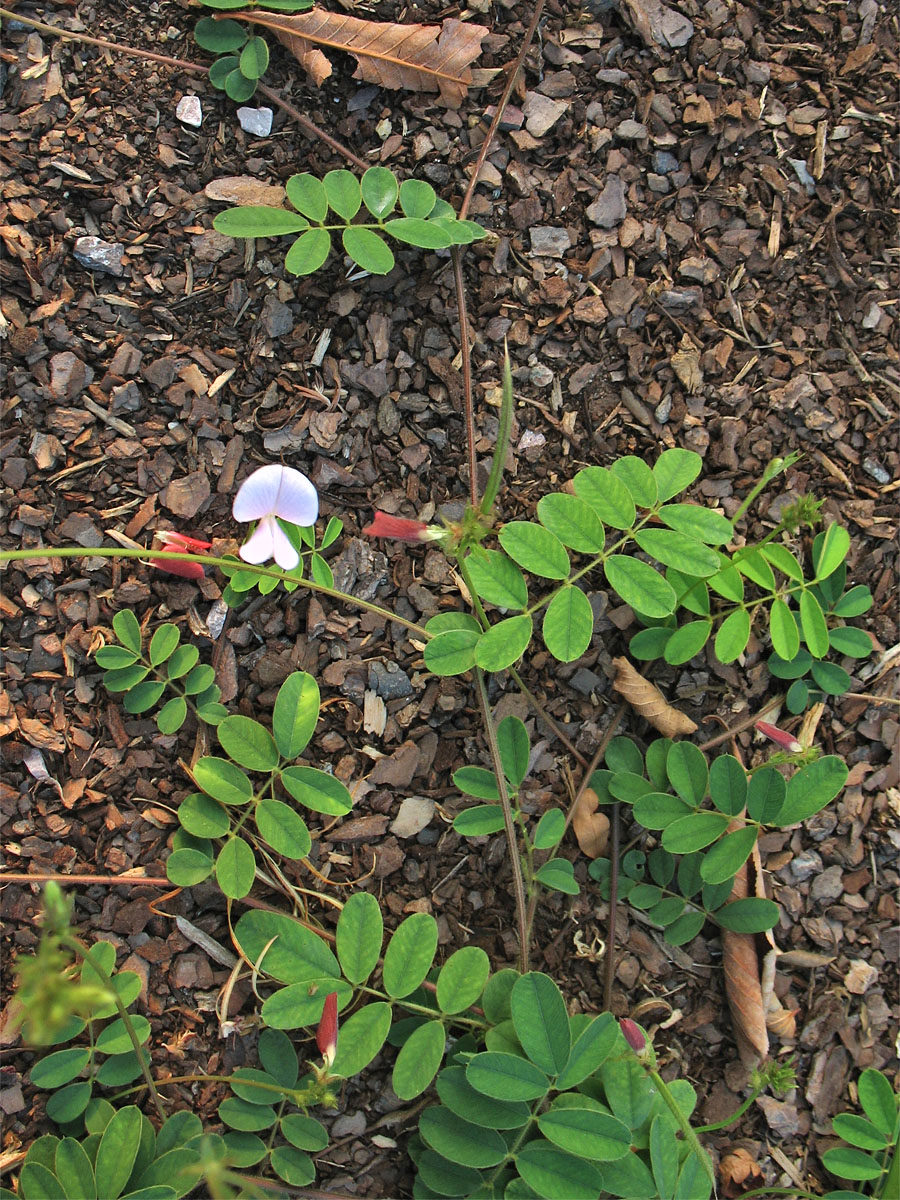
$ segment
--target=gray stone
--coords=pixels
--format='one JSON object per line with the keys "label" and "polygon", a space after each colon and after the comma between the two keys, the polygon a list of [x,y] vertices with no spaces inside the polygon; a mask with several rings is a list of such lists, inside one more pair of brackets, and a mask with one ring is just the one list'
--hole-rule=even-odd
{"label": "gray stone", "polygon": [[357,1136],[365,1132],[367,1125],[366,1115],[360,1110],[355,1113],[339,1116],[331,1126],[331,1134],[334,1139],[349,1136]]}
{"label": "gray stone", "polygon": [[653,156],[653,169],[657,174],[666,175],[679,169],[679,161],[674,155],[667,151],[657,150]]}
{"label": "gray stone", "polygon": [[175,111],[176,118],[186,125],[197,128],[201,127],[203,116],[200,98],[192,94],[187,94],[179,101]]}
{"label": "gray stone", "polygon": [[552,127],[569,108],[569,102],[564,100],[556,100],[536,92],[528,92],[522,107],[526,120],[526,129],[534,137],[540,138]]}
{"label": "gray stone", "polygon": [[648,131],[647,126],[631,118],[624,120],[617,125],[615,131],[616,136],[622,140],[642,140],[648,136]]}
{"label": "gray stone", "polygon": [[272,338],[282,337],[291,332],[294,322],[293,315],[289,307],[280,301],[274,293],[270,293],[265,299],[261,316],[262,323],[267,335]]}
{"label": "gray stone", "polygon": [[657,194],[667,194],[670,190],[670,183],[666,176],[658,174],[653,172],[649,172],[646,177],[648,186],[651,191]]}
{"label": "gray stone", "polygon": [[594,672],[586,668],[582,667],[575,672],[569,681],[570,686],[582,695],[588,696],[595,692],[602,691],[605,681]]}
{"label": "gray stone", "polygon": [[567,230],[563,227],[539,226],[530,230],[532,254],[555,257],[559,256],[571,247],[571,239]]}
{"label": "gray stone", "polygon": [[891,483],[891,476],[873,457],[866,457],[863,461],[862,466],[864,471],[879,484],[884,485]]}
{"label": "gray stone", "polygon": [[397,816],[389,827],[390,832],[400,838],[409,838],[420,834],[429,824],[434,816],[435,804],[433,800],[420,796],[409,796],[402,801]]}
{"label": "gray stone", "polygon": [[625,183],[618,175],[611,175],[599,197],[585,210],[590,221],[601,228],[610,229],[622,222],[627,214],[627,209],[625,199]]}
{"label": "gray stone", "polygon": [[789,865],[790,874],[795,881],[802,882],[821,871],[823,866],[822,859],[817,852],[810,850],[804,850],[793,858]]}
{"label": "gray stone", "polygon": [[413,694],[413,687],[407,675],[395,663],[383,663],[376,660],[368,663],[368,687],[379,695],[383,700],[392,700],[406,697]]}
{"label": "gray stone", "polygon": [[241,128],[246,132],[258,137],[266,137],[271,133],[273,118],[273,110],[267,107],[254,108],[242,107],[236,111]]}
{"label": "gray stone", "polygon": [[815,877],[810,886],[810,896],[812,900],[825,902],[837,899],[843,893],[843,874],[842,869],[838,864],[829,867]]}
{"label": "gray stone", "polygon": [[123,262],[124,246],[120,243],[109,243],[95,236],[81,236],[74,243],[73,254],[77,261],[88,270],[107,273],[120,277],[123,273]]}

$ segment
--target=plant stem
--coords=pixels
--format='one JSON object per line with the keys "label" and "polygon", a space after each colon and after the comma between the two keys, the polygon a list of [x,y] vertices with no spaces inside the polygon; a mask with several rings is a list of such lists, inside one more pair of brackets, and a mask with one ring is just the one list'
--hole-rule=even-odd
{"label": "plant stem", "polygon": [[217,556],[137,548],[102,547],[87,549],[79,547],[42,547],[29,549],[0,551],[0,563],[27,560],[103,557],[107,558],[169,560],[193,562],[233,570],[252,572],[264,577],[270,577],[289,582],[379,615],[388,622],[400,624],[418,636],[427,639],[431,637],[423,627],[375,604],[308,579],[298,579],[279,569],[269,568]]}
{"label": "plant stem", "polygon": [[783,702],[783,697],[777,696],[770,700],[755,714],[742,720],[735,726],[701,744],[698,748],[705,752],[728,741],[741,732],[752,727],[769,712]]}
{"label": "plant stem", "polygon": [[518,849],[514,820],[488,698],[482,669],[476,666],[475,673],[478,696],[499,792],[513,880],[513,886],[520,946],[519,951],[519,968],[522,975],[528,971],[530,930],[527,919],[524,883]]}
{"label": "plant stem", "polygon": [[612,992],[615,974],[615,941],[617,930],[617,904],[619,861],[619,825],[618,802],[611,805],[610,818],[610,893],[607,929],[607,945],[604,966],[604,1010],[611,1011]]}
{"label": "plant stem", "polygon": [[[113,51],[125,56],[141,58],[178,69],[208,75],[210,69],[205,65],[158,54],[138,48],[109,41],[70,31],[0,8],[0,18],[13,19],[46,34]],[[285,112],[312,136],[321,140],[355,167],[364,171],[368,165],[286,101],[276,92],[259,81],[258,90]]]}
{"label": "plant stem", "polygon": [[464,415],[466,427],[467,457],[469,477],[469,501],[473,508],[478,508],[477,460],[475,447],[476,435],[472,386],[468,317],[465,294],[465,288],[459,247],[455,245],[451,247],[451,255],[460,328],[460,352],[462,372]]}
{"label": "plant stem", "polygon": [[3,883],[39,883],[54,882],[87,886],[99,885],[118,886],[131,886],[174,887],[168,879],[159,877],[119,877],[108,875],[72,875],[53,873],[41,873],[31,874],[25,873],[3,872],[2,879]]}
{"label": "plant stem", "polygon": [[714,1132],[729,1126],[739,1119],[749,1108],[762,1093],[767,1085],[765,1080],[760,1087],[753,1089],[749,1097],[729,1116],[721,1121],[695,1128],[697,1133],[707,1133]]}
{"label": "plant stem", "polygon": [[133,1026],[130,1014],[113,986],[110,976],[92,955],[91,950],[70,934],[63,934],[60,938],[60,944],[70,949],[77,957],[86,962],[91,968],[108,987],[117,1010],[129,1037],[141,1068],[146,1084],[149,1089],[160,1119],[164,1121],[167,1116],[164,1106]]}
{"label": "plant stem", "polygon": [[668,1086],[662,1078],[657,1070],[647,1066],[648,1073],[655,1084],[660,1094],[679,1126],[686,1140],[700,1161],[711,1183],[714,1196],[716,1191],[716,1183],[715,1174],[709,1156],[700,1143],[695,1132],[688,1119],[681,1110],[669,1091]]}

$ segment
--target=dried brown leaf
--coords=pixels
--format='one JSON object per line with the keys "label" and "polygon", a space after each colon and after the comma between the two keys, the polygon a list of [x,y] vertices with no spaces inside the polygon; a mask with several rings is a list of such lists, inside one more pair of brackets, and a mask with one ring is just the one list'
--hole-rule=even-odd
{"label": "dried brown leaf", "polygon": [[688,735],[696,731],[698,727],[691,719],[669,704],[656,686],[641,676],[633,666],[623,656],[612,660],[616,671],[613,686],[635,711],[667,738]]}
{"label": "dried brown leaf", "polygon": [[261,12],[229,14],[271,30],[307,70],[316,84],[326,77],[322,63],[310,56],[321,55],[316,46],[348,52],[358,60],[354,77],[389,88],[440,93],[443,103],[458,108],[473,80],[470,64],[480,55],[482,39],[490,32],[486,27],[449,18],[439,26],[375,22],[317,9],[311,12],[288,16]]}
{"label": "dried brown leaf", "polygon": [[592,789],[586,787],[575,806],[572,818],[572,827],[581,851],[591,859],[606,855],[609,831],[609,818],[603,813],[598,812],[599,799]]}
{"label": "dried brown leaf", "polygon": [[739,1147],[722,1157],[719,1168],[725,1197],[733,1198],[741,1195],[755,1186],[754,1181],[762,1178],[761,1168],[746,1149]]}
{"label": "dried brown leaf", "polygon": [[678,350],[672,354],[670,361],[679,379],[689,394],[694,394],[700,391],[703,385],[703,373],[701,368],[699,351],[689,336],[685,334],[682,338]]}
{"label": "dried brown leaf", "polygon": [[[754,935],[722,929],[721,936],[726,995],[731,1013],[739,1055],[742,1065],[749,1071],[754,1070],[768,1055],[769,1045],[759,960]],[[735,878],[730,900],[746,899],[750,893],[748,865],[745,861]],[[743,826],[743,818],[737,818],[729,824],[729,833]]]}

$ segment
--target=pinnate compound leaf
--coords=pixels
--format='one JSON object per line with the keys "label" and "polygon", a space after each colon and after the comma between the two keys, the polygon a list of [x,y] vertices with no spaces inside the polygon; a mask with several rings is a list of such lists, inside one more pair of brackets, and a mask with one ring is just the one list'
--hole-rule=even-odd
{"label": "pinnate compound leaf", "polygon": [[495,1051],[489,1051],[474,1055],[465,1068],[467,1082],[479,1092],[494,1099],[510,1101],[529,1101],[543,1097],[549,1089],[550,1082],[546,1075],[530,1061],[514,1054]]}
{"label": "pinnate compound leaf", "polygon": [[832,1125],[834,1133],[848,1143],[859,1148],[869,1150],[884,1150],[891,1136],[882,1132],[870,1122],[854,1114],[843,1113],[835,1116],[832,1121]]}
{"label": "pinnate compound leaf", "polygon": [[524,653],[530,643],[533,631],[532,618],[526,614],[506,619],[490,627],[479,639],[475,649],[475,661],[484,671],[497,672],[515,663]]}
{"label": "pinnate compound leaf", "polygon": [[521,611],[527,606],[528,600],[527,586],[520,570],[504,552],[493,550],[477,550],[467,557],[466,566],[474,588],[482,601],[513,611]]}
{"label": "pinnate compound leaf", "polygon": [[341,780],[323,770],[309,767],[292,766],[284,769],[280,776],[282,784],[291,796],[313,811],[335,816],[346,815],[352,809],[352,799],[348,790]]}
{"label": "pinnate compound leaf", "polygon": [[290,247],[285,257],[285,268],[289,273],[300,276],[312,274],[324,264],[331,250],[331,237],[327,229],[307,229]]}
{"label": "pinnate compound leaf", "polygon": [[78,1195],[94,1200],[97,1195],[93,1164],[81,1143],[71,1136],[62,1139],[56,1149],[55,1164],[55,1172],[59,1180],[65,1184],[66,1194],[70,1196]]}
{"label": "pinnate compound leaf", "polygon": [[116,1111],[104,1130],[97,1148],[95,1163],[95,1177],[98,1196],[117,1197],[123,1190],[132,1172],[141,1142],[142,1113],[135,1105],[127,1105]]}
{"label": "pinnate compound leaf", "polygon": [[457,628],[439,632],[426,643],[424,654],[425,666],[434,674],[440,676],[452,676],[462,674],[474,667],[476,660],[475,654],[482,634],[472,628]]}
{"label": "pinnate compound leaf", "polygon": [[47,1055],[32,1067],[29,1075],[32,1085],[43,1090],[56,1089],[70,1082],[77,1077],[87,1064],[90,1058],[90,1052],[87,1048],[71,1047]]}
{"label": "pinnate compound leaf", "polygon": [[880,1164],[869,1154],[847,1147],[836,1147],[824,1152],[822,1160],[827,1169],[833,1174],[841,1178],[860,1181],[878,1178],[882,1172]]}
{"label": "pinnate compound leaf", "polygon": [[187,716],[187,705],[185,699],[179,696],[175,696],[168,701],[156,716],[157,727],[162,734],[171,735],[177,732],[183,724]]}
{"label": "pinnate compound leaf", "polygon": [[840,695],[849,690],[851,680],[848,672],[837,664],[826,662],[813,662],[811,669],[811,674],[816,685],[827,695]]}
{"label": "pinnate compound leaf", "polygon": [[629,651],[633,657],[639,661],[654,661],[664,656],[668,643],[675,631],[669,625],[658,625],[641,630],[630,639],[629,646]]}
{"label": "pinnate compound leaf", "polygon": [[813,560],[816,580],[826,580],[844,561],[850,549],[850,535],[845,527],[834,522],[828,526],[823,535],[818,536],[814,541],[813,550]]}
{"label": "pinnate compound leaf", "polygon": [[343,1009],[352,1000],[352,988],[342,979],[336,979],[331,976],[324,976],[317,979],[311,979],[278,989],[266,998],[260,1011],[263,1019],[270,1027],[283,1030],[316,1025],[321,1018],[325,996],[336,992],[338,1010]]}
{"label": "pinnate compound leaf", "polygon": [[281,1145],[274,1148],[270,1153],[269,1161],[273,1169],[280,1178],[293,1187],[305,1187],[315,1180],[316,1168],[312,1159],[303,1151],[292,1146],[285,1146]]}
{"label": "pinnate compound leaf", "polygon": [[322,181],[325,192],[330,208],[345,221],[351,221],[361,207],[362,199],[360,182],[350,171],[342,169],[327,172]]}
{"label": "pinnate compound leaf", "polygon": [[566,1105],[555,1106],[538,1118],[538,1125],[541,1131],[549,1140],[562,1149],[585,1158],[600,1161],[615,1161],[630,1152],[631,1130],[616,1118],[587,1106]]}
{"label": "pinnate compound leaf", "polygon": [[425,1149],[418,1157],[416,1163],[417,1181],[430,1190],[425,1195],[456,1197],[475,1194],[482,1182],[482,1175],[476,1170],[452,1162],[430,1149]]}
{"label": "pinnate compound leaf", "polygon": [[214,868],[214,861],[210,856],[192,848],[181,848],[173,851],[166,861],[166,876],[176,887],[187,888],[200,883],[211,875]]}
{"label": "pinnate compound leaf", "polygon": [[399,186],[393,173],[385,167],[377,166],[368,169],[361,178],[361,190],[363,202],[368,210],[375,218],[383,219],[396,205],[399,194]]}
{"label": "pinnate compound leaf", "polygon": [[217,858],[215,869],[217,883],[225,896],[234,899],[241,899],[251,891],[255,876],[255,858],[251,848],[241,837],[231,837],[224,845]]}
{"label": "pinnate compound leaf", "polygon": [[481,1169],[496,1165],[506,1157],[507,1151],[506,1143],[497,1131],[483,1127],[464,1120],[443,1105],[427,1107],[420,1117],[419,1132],[425,1144],[448,1160],[466,1166]]}
{"label": "pinnate compound leaf", "polygon": [[742,577],[735,567],[727,562],[723,556],[723,567],[716,575],[709,578],[707,582],[711,590],[728,600],[739,604],[743,601],[744,593],[744,582]]}
{"label": "pinnate compound leaf", "polygon": [[886,1076],[877,1069],[867,1068],[861,1074],[858,1081],[858,1090],[859,1102],[867,1118],[887,1138],[893,1137],[897,1116],[898,1098]]}
{"label": "pinnate compound leaf", "polygon": [[612,660],[616,673],[612,686],[635,711],[667,738],[688,735],[696,731],[697,727],[692,720],[668,703],[657,687],[644,678],[623,656]]}
{"label": "pinnate compound leaf", "polygon": [[828,653],[829,645],[829,638],[827,626],[824,615],[817,599],[810,589],[806,589],[800,593],[799,606],[802,632],[807,647],[814,658],[821,659]]}
{"label": "pinnate compound leaf", "polygon": [[701,862],[700,873],[705,883],[720,884],[732,879],[751,853],[756,842],[757,831],[755,826],[747,826],[741,829],[728,833],[712,846]]}
{"label": "pinnate compound leaf", "polygon": [[795,582],[803,582],[803,571],[801,565],[791,551],[779,543],[768,543],[760,548],[760,552],[767,561],[777,570]]}
{"label": "pinnate compound leaf", "polygon": [[307,857],[311,849],[311,837],[305,822],[295,810],[283,802],[266,797],[259,801],[255,810],[255,819],[258,831],[263,839],[276,853],[293,860],[301,860]]}
{"label": "pinnate compound leaf", "polygon": [[[561,841],[565,831],[565,816],[561,809],[550,809],[540,817],[533,836],[533,847],[540,850],[553,848]],[[585,789],[585,795],[591,789]]]}
{"label": "pinnate compound leaf", "polygon": [[453,243],[448,230],[442,222],[432,221],[417,217],[403,217],[389,220],[384,225],[385,232],[403,243],[425,249],[446,249]]}
{"label": "pinnate compound leaf", "polygon": [[118,639],[123,646],[138,656],[141,651],[141,630],[136,617],[130,609],[122,609],[115,614],[112,621],[113,629]]}
{"label": "pinnate compound leaf", "polygon": [[574,877],[574,869],[572,863],[564,858],[556,858],[544,863],[535,873],[534,878],[545,887],[569,895],[578,895],[580,888]]}
{"label": "pinnate compound leaf", "polygon": [[[473,76],[468,66],[480,54],[481,42],[489,31],[486,27],[451,19],[439,26],[407,25],[369,21],[317,9],[313,12],[285,17],[255,9],[251,19],[257,24],[272,30],[289,51],[306,67],[304,59],[312,45],[345,51],[355,56],[358,65],[353,77],[385,87],[440,93],[443,101],[451,107],[459,107]],[[313,81],[320,85],[324,76],[320,73]]]}
{"label": "pinnate compound leaf", "polygon": [[413,913],[400,924],[392,936],[385,953],[382,975],[384,989],[394,1000],[407,996],[421,984],[431,966],[437,945],[438,930],[436,921],[431,915],[424,913]]}
{"label": "pinnate compound leaf", "polygon": [[701,620],[686,623],[666,638],[663,651],[664,660],[671,665],[678,665],[688,662],[698,654],[710,637],[713,623],[709,620]]}
{"label": "pinnate compound leaf", "polygon": [[238,57],[234,55],[227,55],[216,59],[209,69],[209,80],[212,86],[219,90],[224,90],[229,76],[237,69],[239,61]]}
{"label": "pinnate compound leaf", "polygon": [[322,223],[326,218],[328,210],[328,201],[322,181],[317,177],[309,173],[292,175],[286,182],[285,187],[288,200],[303,216],[317,223]]}
{"label": "pinnate compound leaf", "polygon": [[471,766],[464,766],[456,770],[453,775],[453,782],[464,794],[491,801],[499,800],[499,791],[494,773],[486,768]]}
{"label": "pinnate compound leaf", "polygon": [[618,1027],[612,1013],[602,1013],[590,1021],[572,1045],[566,1064],[556,1080],[556,1088],[561,1092],[576,1086],[599,1068],[613,1050],[617,1042]]}
{"label": "pinnate compound leaf", "polygon": [[830,630],[828,634],[830,647],[837,653],[860,659],[866,658],[872,653],[873,645],[871,635],[866,631],[850,626],[841,626]]}
{"label": "pinnate compound leaf", "polygon": [[513,787],[518,787],[524,780],[528,770],[530,754],[530,744],[527,730],[523,722],[517,717],[511,715],[502,719],[497,728],[497,741],[504,774]]}
{"label": "pinnate compound leaf", "polygon": [[593,632],[594,614],[587,596],[577,586],[565,585],[552,598],[545,612],[542,628],[543,638],[548,650],[559,662],[571,662],[580,657],[587,649]]}
{"label": "pinnate compound leaf", "polygon": [[766,767],[754,772],[750,779],[747,791],[747,811],[750,818],[763,824],[769,824],[777,820],[786,796],[786,781],[779,771]]}
{"label": "pinnate compound leaf", "polygon": [[364,982],[374,969],[380,956],[383,936],[383,921],[379,904],[374,896],[366,892],[355,892],[346,902],[341,912],[336,931],[336,948],[343,974],[350,983],[358,985]]}
{"label": "pinnate compound leaf", "polygon": [[253,80],[258,80],[263,76],[269,64],[269,51],[268,46],[264,38],[256,36],[250,38],[244,46],[239,57],[239,69],[246,78]]}
{"label": "pinnate compound leaf", "polygon": [[659,528],[644,528],[634,533],[635,541],[647,554],[665,565],[685,572],[699,578],[706,578],[717,573],[720,567],[719,553],[709,547],[676,530]]}
{"label": "pinnate compound leaf", "polygon": [[730,663],[736,660],[744,651],[749,641],[751,629],[751,617],[749,611],[743,607],[739,607],[729,614],[722,623],[716,635],[714,646],[716,657],[723,663]]}
{"label": "pinnate compound leaf", "polygon": [[467,1082],[464,1066],[456,1065],[445,1068],[437,1078],[436,1089],[441,1102],[455,1114],[474,1123],[497,1129],[518,1129],[527,1123],[530,1114],[527,1107],[521,1102],[506,1102],[489,1098],[476,1090]]}
{"label": "pinnate compound leaf", "polygon": [[304,217],[285,209],[268,206],[239,206],[217,214],[212,224],[216,231],[227,236],[238,238],[274,237],[308,230],[309,223]]}
{"label": "pinnate compound leaf", "polygon": [[725,516],[699,505],[684,504],[662,506],[658,514],[661,521],[666,525],[702,543],[713,546],[729,543],[733,536],[733,525]]}
{"label": "pinnate compound leaf", "polygon": [[333,1066],[333,1072],[341,1077],[350,1078],[364,1069],[382,1049],[390,1028],[392,1016],[392,1005],[381,1002],[370,1002],[349,1017],[341,1026],[337,1053]]}
{"label": "pinnate compound leaf", "polygon": [[764,898],[748,897],[731,902],[718,909],[714,915],[715,920],[726,930],[742,933],[760,933],[774,927],[778,920],[779,908],[775,902]]}
{"label": "pinnate compound leaf", "polygon": [[312,737],[318,720],[320,704],[320,692],[315,678],[305,672],[293,672],[283,683],[276,697],[273,713],[272,730],[278,751],[284,759],[294,759],[302,753]]}
{"label": "pinnate compound leaf", "polygon": [[462,836],[471,837],[486,836],[499,832],[504,828],[505,824],[502,808],[496,804],[474,806],[457,814],[453,822],[453,829]]}
{"label": "pinnate compound leaf", "polygon": [[661,840],[663,847],[673,854],[687,854],[701,849],[715,841],[723,834],[728,825],[729,819],[723,814],[704,811],[690,814],[673,822],[663,831]]}
{"label": "pinnate compound leaf", "polygon": [[285,984],[297,983],[319,978],[340,976],[340,969],[337,959],[321,938],[286,915],[258,910],[250,910],[242,915],[235,927],[235,936],[241,949],[249,961],[265,974]]}
{"label": "pinnate compound leaf", "polygon": [[636,515],[635,504],[630,492],[620,479],[605,468],[597,467],[589,467],[579,471],[572,482],[577,496],[586,502],[593,510],[604,524],[619,530],[629,529],[634,523]]}
{"label": "pinnate compound leaf", "polygon": [[800,640],[798,627],[794,615],[783,599],[777,598],[772,601],[769,622],[769,630],[773,648],[776,655],[787,661],[793,660],[800,649]]}
{"label": "pinnate compound leaf", "polygon": [[698,476],[702,468],[702,458],[694,452],[678,448],[670,448],[663,451],[653,466],[652,471],[656,484],[659,500],[666,501],[687,488]]}
{"label": "pinnate compound leaf", "polygon": [[391,1082],[394,1091],[402,1100],[410,1100],[419,1095],[429,1087],[439,1067],[444,1054],[446,1035],[443,1025],[440,1021],[430,1021],[416,1028],[400,1050],[394,1066]]}
{"label": "pinnate compound leaf", "polygon": [[442,967],[437,979],[436,996],[439,1007],[444,1014],[455,1014],[463,1011],[478,1000],[490,974],[490,961],[484,950],[475,946],[464,946],[452,954]]}
{"label": "pinnate compound leaf", "polygon": [[410,179],[405,181],[400,185],[399,198],[402,211],[407,218],[425,219],[434,211],[438,202],[435,190],[430,184],[422,180]]}
{"label": "pinnate compound leaf", "polygon": [[858,585],[851,588],[838,599],[833,610],[836,616],[847,618],[862,615],[872,607],[873,599],[870,589],[864,585]]}
{"label": "pinnate compound leaf", "polygon": [[221,746],[232,761],[249,770],[264,772],[270,772],[278,766],[279,754],[274,740],[269,732],[257,721],[241,715],[233,715],[222,720],[217,727],[217,736]]}
{"label": "pinnate compound leaf", "polygon": [[149,649],[149,660],[155,667],[166,661],[173,653],[179,644],[180,636],[178,628],[170,623],[166,623],[156,629],[151,639]]}
{"label": "pinnate compound leaf", "polygon": [[624,456],[613,463],[610,468],[611,472],[623,483],[631,495],[634,502],[638,507],[650,508],[657,502],[658,494],[656,478],[650,468],[644,460],[635,456]]}
{"label": "pinnate compound leaf", "polygon": [[200,47],[212,53],[219,54],[239,49],[248,40],[248,34],[241,24],[233,20],[217,21],[213,18],[207,17],[198,21],[194,28],[194,39]]}
{"label": "pinnate compound leaf", "polygon": [[158,702],[165,689],[165,682],[147,681],[139,683],[128,691],[122,703],[124,710],[129,713],[136,714],[146,712]]}
{"label": "pinnate compound leaf", "polygon": [[568,555],[562,543],[553,533],[536,523],[525,521],[514,521],[503,526],[499,534],[499,540],[506,553],[524,569],[542,578],[560,580],[568,576],[570,566]]}
{"label": "pinnate compound leaf", "polygon": [[568,1017],[563,997],[554,981],[547,975],[540,972],[529,972],[516,981],[511,994],[511,1014],[516,1034],[527,1056],[543,1071],[552,1076],[558,1074],[567,1062],[571,1047]]}
{"label": "pinnate compound leaf", "polygon": [[390,248],[376,232],[360,226],[350,226],[342,232],[342,243],[345,251],[360,268],[376,275],[388,275],[395,265],[394,256]]}
{"label": "pinnate compound leaf", "polygon": [[542,525],[553,533],[564,545],[577,552],[585,554],[597,554],[603,550],[605,543],[605,535],[602,523],[593,508],[581,498],[560,492],[546,495],[537,504],[537,516]]}
{"label": "pinnate compound leaf", "polygon": [[666,757],[666,769],[668,777],[676,793],[684,800],[696,808],[705,797],[709,780],[708,766],[704,754],[690,742],[677,742],[669,747]]}
{"label": "pinnate compound leaf", "polygon": [[650,618],[664,618],[674,612],[676,604],[676,592],[663,576],[647,563],[639,559],[621,555],[613,555],[603,564],[608,582],[624,602],[643,615]]}
{"label": "pinnate compound leaf", "polygon": [[[534,1190],[534,1194],[548,1200],[591,1200],[604,1193],[604,1176],[597,1165],[578,1155],[569,1153],[542,1139],[537,1139],[526,1144],[516,1154],[516,1166],[524,1181]],[[651,1192],[625,1192],[629,1195],[650,1195]]]}
{"label": "pinnate compound leaf", "polygon": [[846,763],[837,756],[827,755],[795,772],[787,782],[786,797],[776,819],[778,824],[783,826],[798,823],[817,813],[840,793],[846,783],[849,772]]}
{"label": "pinnate compound leaf", "polygon": [[733,755],[721,754],[714,759],[709,771],[709,785],[710,797],[718,811],[733,816],[739,814],[745,806],[748,788],[747,775],[740,763]]}

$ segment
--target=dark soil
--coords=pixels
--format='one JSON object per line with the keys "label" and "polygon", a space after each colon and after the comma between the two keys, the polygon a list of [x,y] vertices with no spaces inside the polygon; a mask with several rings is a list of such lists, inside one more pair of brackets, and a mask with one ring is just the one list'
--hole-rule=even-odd
{"label": "dark soil", "polygon": [[[758,1169],[755,1186],[836,1187],[819,1162],[834,1113],[852,1107],[852,1079],[868,1065],[896,1074],[900,764],[897,751],[897,413],[897,17],[874,3],[684,4],[695,34],[680,51],[648,45],[614,4],[548,5],[518,93],[488,164],[469,213],[495,235],[465,251],[479,458],[486,468],[495,438],[503,339],[511,346],[517,402],[502,520],[532,515],[536,501],[585,466],[685,446],[706,460],[697,495],[733,514],[772,456],[803,456],[751,510],[747,539],[766,533],[786,501],[810,490],[851,530],[850,579],[872,587],[873,659],[854,664],[853,694],[828,704],[815,739],[851,765],[850,784],[837,802],[802,828],[764,838],[768,888],[782,907],[778,993],[796,1016],[796,1032],[772,1053],[796,1056],[797,1090],[753,1107],[736,1127],[708,1140],[717,1155],[743,1146]],[[238,244],[213,232],[209,181],[240,175],[270,183],[346,165],[276,108],[272,135],[255,139],[238,129],[234,105],[195,74],[6,26],[0,189],[4,353],[3,546],[150,544],[153,530],[171,528],[234,547],[233,491],[254,465],[281,460],[308,473],[346,529],[331,563],[342,588],[416,620],[457,603],[456,583],[439,551],[361,538],[374,508],[424,518],[463,506],[468,492],[456,304],[448,257],[408,250],[388,278],[355,278],[336,254],[308,280],[284,274],[284,243]],[[91,655],[123,606],[151,624],[170,619],[207,648],[221,627],[220,580],[178,581],[139,563],[94,559],[14,563],[5,582],[3,856],[9,873],[101,877],[72,885],[80,931],[120,947],[119,965],[141,973],[158,1074],[226,1071],[254,1059],[256,1001],[245,982],[235,990],[229,1030],[220,1029],[214,1006],[228,972],[193,941],[180,916],[228,947],[224,899],[212,885],[164,896],[165,856],[188,781],[177,763],[204,751],[203,732],[161,737],[152,719],[130,718],[104,689]],[[405,629],[297,592],[239,610],[215,645],[220,685],[235,709],[266,721],[281,680],[299,668],[318,677],[325,701],[313,752],[359,795],[352,820],[315,829],[314,866],[335,886],[365,877],[390,924],[413,910],[437,916],[443,954],[474,942],[499,966],[516,962],[513,909],[502,837],[463,842],[448,825],[463,803],[450,778],[455,766],[488,761],[471,682],[430,677]],[[699,1089],[701,1118],[713,1122],[738,1107],[742,1085],[713,926],[678,950],[621,907],[613,1010],[646,1013],[668,1075],[683,1074]],[[449,112],[430,97],[357,84],[348,59],[316,90],[279,47],[266,81],[363,159],[426,179],[458,206],[504,75]],[[323,1189],[375,1198],[410,1195],[405,1142],[418,1112],[391,1093],[389,1053],[343,1090],[332,1146],[317,1159]],[[533,652],[524,679],[588,760],[616,710],[611,663],[634,630],[631,612],[600,594],[594,643],[583,659],[563,667]],[[555,976],[574,1009],[600,1009],[606,910],[572,841],[580,897],[549,896],[540,907],[531,963]],[[704,654],[684,668],[652,667],[651,676],[711,736],[753,714],[775,693],[755,637],[741,662],[725,668]],[[21,13],[172,56],[200,61],[186,3],[20,4]],[[565,775],[583,770],[503,677],[492,683],[496,712],[522,715],[541,751],[522,799],[533,810],[567,803]],[[34,1055],[4,1033],[0,1103],[6,1118],[1,1162],[11,1168],[48,1122],[26,1075]],[[479,67],[509,65],[519,48],[531,10],[511,0],[469,14],[491,29]],[[2,891],[7,960],[36,946],[40,887],[12,880]],[[89,271],[72,256],[75,239],[87,233],[124,247],[121,275]],[[415,837],[399,839],[387,827],[408,794],[436,801],[435,819]],[[201,1084],[170,1089],[215,1127],[223,1088]],[[459,13],[427,0],[413,9],[378,6],[378,19],[431,20]],[[300,868],[292,876],[315,920],[334,920],[315,895],[327,884]],[[200,95],[205,115],[199,131],[180,124],[174,108],[187,91]],[[764,752],[748,731],[737,740],[748,763]],[[644,739],[650,731],[632,715],[622,729]],[[258,887],[255,898],[286,907],[287,899]]]}

